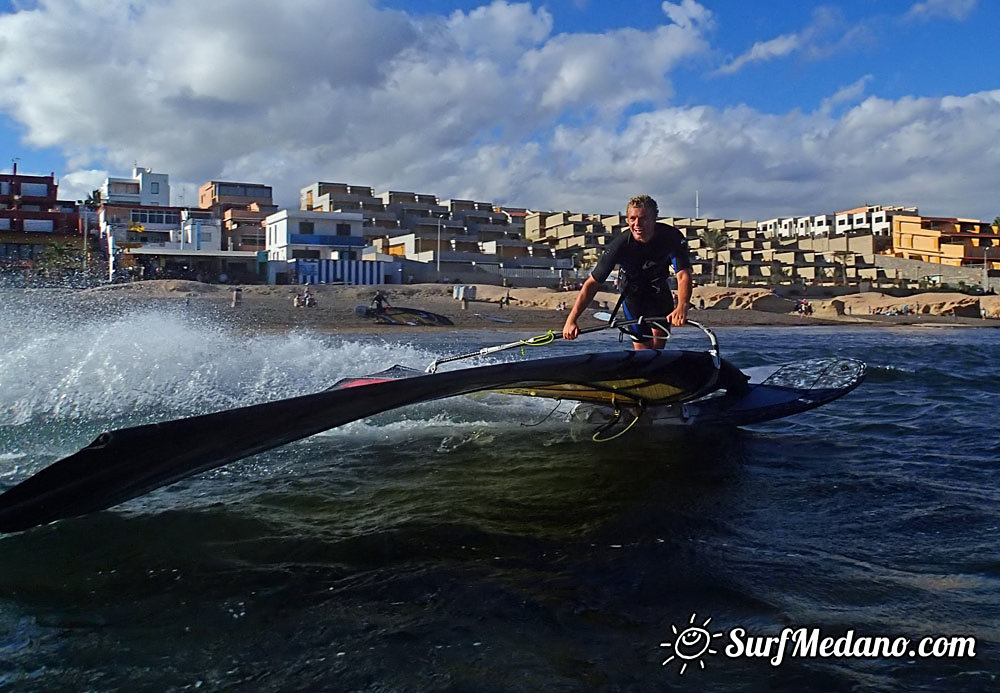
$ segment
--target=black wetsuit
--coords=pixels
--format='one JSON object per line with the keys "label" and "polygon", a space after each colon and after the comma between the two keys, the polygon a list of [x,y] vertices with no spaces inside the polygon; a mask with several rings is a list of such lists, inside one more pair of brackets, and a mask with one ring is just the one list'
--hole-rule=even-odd
{"label": "black wetsuit", "polygon": [[[630,230],[625,230],[613,239],[605,250],[591,274],[596,281],[603,284],[616,265],[620,267],[619,286],[622,296],[621,306],[626,319],[635,319],[641,316],[662,317],[673,312],[674,304],[669,282],[670,267],[676,272],[691,269],[687,240],[683,234],[673,226],[657,222],[653,236],[648,243],[640,243],[635,240]],[[647,329],[632,329],[641,342],[652,339],[652,333]]]}

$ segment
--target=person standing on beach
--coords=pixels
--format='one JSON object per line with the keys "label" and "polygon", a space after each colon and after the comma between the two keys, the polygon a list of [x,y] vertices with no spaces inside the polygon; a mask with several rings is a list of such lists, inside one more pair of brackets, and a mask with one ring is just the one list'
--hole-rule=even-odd
{"label": "person standing on beach", "polygon": [[378,315],[385,313],[385,307],[389,306],[387,298],[382,294],[381,290],[377,290],[370,304],[375,307],[375,313]]}
{"label": "person standing on beach", "polygon": [[[629,201],[626,212],[628,228],[613,239],[582,286],[563,327],[563,338],[573,341],[579,334],[578,319],[593,300],[601,285],[618,265],[621,297],[613,315],[621,308],[625,317],[630,320],[642,317],[666,317],[669,325],[680,326],[686,324],[688,307],[692,289],[691,266],[687,242],[683,234],[673,226],[657,222],[658,204],[649,195],[637,195]],[[634,349],[658,349],[665,345],[668,326],[643,324],[630,327]],[[677,303],[676,307],[668,281],[671,266],[677,278]]]}

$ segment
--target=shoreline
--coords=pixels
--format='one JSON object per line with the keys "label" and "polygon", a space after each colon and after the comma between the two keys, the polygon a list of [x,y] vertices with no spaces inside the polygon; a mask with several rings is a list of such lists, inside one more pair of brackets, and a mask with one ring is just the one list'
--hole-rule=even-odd
{"label": "shoreline", "polygon": [[[309,285],[318,305],[314,307],[293,307],[293,298],[307,287],[259,285],[242,286],[240,305],[232,307],[233,287],[178,280],[156,280],[83,289],[25,289],[33,295],[57,295],[82,310],[111,311],[157,305],[174,309],[182,307],[213,323],[248,333],[270,333],[302,329],[324,333],[399,335],[415,330],[542,332],[561,329],[567,311],[558,309],[559,303],[572,303],[577,292],[534,288],[527,289],[509,288],[511,304],[501,307],[500,302],[509,289],[490,285],[476,285],[476,296],[463,310],[461,301],[453,298],[451,284],[380,285],[392,305],[421,309],[448,317],[455,324],[441,327],[380,324],[355,312],[357,306],[368,306],[376,286]],[[1000,316],[1000,297],[976,297],[926,294],[903,300],[872,292],[810,302],[815,310],[811,317],[794,313],[795,300],[779,297],[767,289],[695,287],[689,318],[712,328],[735,327],[814,327],[818,326],[881,327],[1000,327],[1000,320],[940,313],[951,310],[979,311],[979,298],[990,299],[990,314]],[[617,293],[599,292],[592,308],[579,320],[582,328],[601,325],[592,315],[595,310],[612,310],[617,300]],[[923,307],[923,312],[899,316],[867,312],[908,305]]]}

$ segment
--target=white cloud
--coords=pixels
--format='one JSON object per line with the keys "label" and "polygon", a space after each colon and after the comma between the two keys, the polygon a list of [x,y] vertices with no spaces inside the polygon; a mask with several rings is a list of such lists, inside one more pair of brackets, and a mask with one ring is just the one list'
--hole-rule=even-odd
{"label": "white cloud", "polygon": [[325,0],[301,0],[249,5],[239,0],[218,0],[207,5],[196,0],[48,0],[35,11],[0,15],[0,108],[23,126],[30,146],[63,148],[72,168],[91,169],[95,164],[125,173],[137,162],[189,182],[224,176],[272,182],[287,203],[297,200],[297,189],[313,180],[334,178],[396,187],[434,185],[446,172],[437,162],[466,160],[484,145],[503,147],[551,130],[562,119],[616,118],[635,100],[663,101],[673,92],[668,74],[680,61],[708,49],[700,28],[710,21],[710,13],[696,2],[664,3],[665,24],[645,31],[625,29],[605,34],[551,35],[553,20],[547,9],[501,1],[446,17],[416,17],[380,7],[370,0],[340,0],[334,12]]}
{"label": "white cloud", "polygon": [[724,74],[729,74],[737,72],[749,63],[767,61],[777,58],[786,56],[799,49],[803,45],[802,37],[798,34],[787,34],[762,42],[757,42],[747,51],[720,68],[718,72]]}
{"label": "white cloud", "polygon": [[906,14],[907,18],[926,20],[941,18],[961,21],[967,18],[976,8],[979,0],[926,0],[915,3]]}
{"label": "white cloud", "polygon": [[459,49],[467,54],[489,56],[508,61],[514,60],[525,51],[543,43],[551,33],[554,19],[544,7],[534,11],[529,4],[511,4],[499,0],[495,0],[492,4],[474,9],[468,13],[457,11],[452,14],[447,23],[448,33]]}
{"label": "white cloud", "polygon": [[109,175],[114,175],[105,170],[90,169],[74,171],[64,176],[59,179],[59,198],[66,200],[86,200],[89,195],[101,186]]}
{"label": "white cloud", "polygon": [[[621,29],[599,34],[553,34],[553,18],[545,8],[501,1],[446,17],[412,16],[369,0],[340,0],[334,13],[324,0],[292,0],[251,7],[239,0],[217,0],[209,5],[191,0],[48,0],[34,11],[0,15],[0,108],[22,127],[30,145],[59,147],[66,153],[71,171],[60,178],[65,199],[83,198],[107,175],[127,175],[134,163],[170,174],[173,191],[215,178],[272,184],[280,204],[298,205],[298,189],[320,179],[543,208],[614,212],[639,190],[656,196],[665,214],[691,214],[695,189],[700,191],[703,214],[744,218],[830,211],[870,200],[919,204],[929,213],[995,216],[1000,210],[974,208],[966,200],[993,201],[1000,179],[1000,94],[992,92],[942,99],[885,100],[865,95],[870,83],[867,76],[829,96],[815,112],[768,115],[750,108],[671,107],[673,71],[693,58],[708,54],[713,15],[693,0],[663,3],[664,23],[644,30]],[[803,44],[805,29],[788,50],[805,56],[824,47]],[[815,14],[808,31],[839,21],[835,15]],[[756,55],[779,55],[783,46],[772,43]]]}
{"label": "white cloud", "polygon": [[873,75],[867,74],[851,84],[841,88],[833,95],[824,99],[821,103],[820,110],[824,113],[829,114],[837,105],[851,102],[859,100],[864,94],[868,85],[873,79]]}
{"label": "white cloud", "polygon": [[682,0],[679,4],[667,1],[662,2],[661,8],[673,24],[685,30],[700,30],[711,29],[714,24],[714,17],[710,10],[694,0]]}
{"label": "white cloud", "polygon": [[[617,210],[630,191],[646,190],[656,197],[664,214],[688,215],[693,212],[694,190],[700,191],[702,212],[711,216],[757,219],[779,215],[833,212],[867,202],[918,204],[925,214],[970,215],[991,219],[998,213],[991,208],[970,206],[970,199],[991,206],[1000,175],[1000,90],[961,97],[889,100],[870,97],[835,119],[820,110],[810,114],[767,115],[743,106],[720,111],[712,108],[663,109],[633,117],[621,133],[591,132],[580,138],[565,137],[557,143],[567,152],[580,152],[575,171],[607,170],[603,209]],[[574,208],[587,209],[581,194]]]}
{"label": "white cloud", "polygon": [[868,23],[848,23],[837,9],[825,6],[814,9],[808,25],[799,31],[781,35],[769,40],[755,42],[748,50],[724,64],[716,72],[723,75],[734,74],[749,64],[767,62],[797,54],[813,60],[824,58],[842,51],[858,51],[873,41]]}

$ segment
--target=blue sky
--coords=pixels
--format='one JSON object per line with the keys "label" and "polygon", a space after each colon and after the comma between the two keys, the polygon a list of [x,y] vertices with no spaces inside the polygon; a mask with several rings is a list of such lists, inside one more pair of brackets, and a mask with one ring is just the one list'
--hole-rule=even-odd
{"label": "blue sky", "polygon": [[612,3],[589,0],[560,0],[546,3],[340,0],[286,0],[281,3],[223,0],[204,5],[194,0],[20,0],[0,5],[0,170],[18,156],[20,172],[56,173],[64,199],[81,198],[108,176],[128,175],[134,163],[170,174],[174,203],[194,204],[196,187],[211,178],[272,184],[280,204],[297,206],[299,188],[320,179],[547,209],[614,213],[635,192],[656,196],[665,215],[693,215],[696,190],[705,216],[750,219],[831,212],[867,203],[918,205],[923,214],[991,219],[1000,214],[1000,62],[994,34],[1000,23],[1000,3],[983,0],[845,0],[824,3],[730,0]]}

